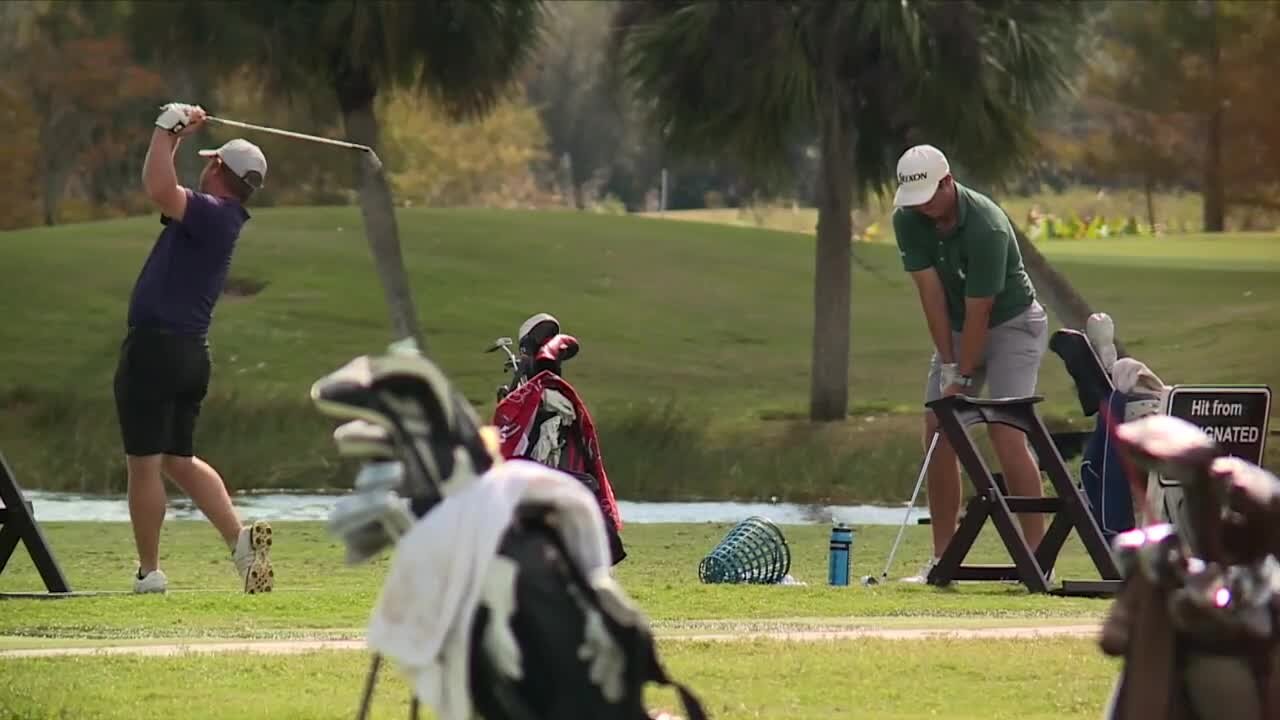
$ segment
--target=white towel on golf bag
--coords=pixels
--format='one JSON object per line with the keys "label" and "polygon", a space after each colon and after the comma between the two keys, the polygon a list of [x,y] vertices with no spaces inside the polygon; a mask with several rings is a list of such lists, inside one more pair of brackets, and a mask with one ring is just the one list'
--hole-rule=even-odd
{"label": "white towel on golf bag", "polygon": [[608,575],[611,561],[603,519],[595,498],[583,484],[571,476],[532,461],[508,460],[498,465],[433,508],[401,538],[368,629],[368,646],[396,663],[420,701],[442,720],[471,720],[473,709],[468,690],[469,652],[474,613],[482,602],[494,612],[484,643],[499,668],[516,677],[520,666],[519,650],[506,620],[514,609],[514,565],[495,554],[516,507],[527,502],[551,504],[558,515],[558,528],[573,561],[589,580]]}
{"label": "white towel on golf bag", "polygon": [[1131,396],[1160,397],[1165,389],[1164,383],[1145,363],[1131,358],[1123,358],[1116,361],[1111,370],[1113,384],[1117,390]]}
{"label": "white towel on golf bag", "polygon": [[548,389],[543,392],[542,407],[554,413],[539,426],[539,437],[529,456],[532,460],[555,467],[559,466],[562,443],[561,430],[570,426],[577,419],[573,403],[562,393],[554,389]]}

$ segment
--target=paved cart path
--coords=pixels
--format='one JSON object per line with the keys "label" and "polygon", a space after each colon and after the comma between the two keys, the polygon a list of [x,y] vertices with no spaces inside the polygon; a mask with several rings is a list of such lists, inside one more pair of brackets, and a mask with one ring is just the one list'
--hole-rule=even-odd
{"label": "paved cart path", "polygon": [[[710,621],[703,630],[679,629],[654,631],[661,641],[739,642],[753,640],[777,640],[793,642],[809,642],[860,639],[922,640],[935,639],[1031,639],[1057,637],[1092,638],[1097,636],[1100,625],[1087,623],[1031,626],[1003,625],[991,627],[897,627],[761,627],[754,629],[749,626],[765,624],[728,621]],[[109,642],[49,647],[32,647],[0,650],[0,659],[89,655],[121,655],[162,656],[189,653],[215,653],[228,652],[270,654],[291,654],[322,651],[368,651],[364,638],[340,639],[315,639],[299,638],[279,640],[189,640],[122,644]]]}

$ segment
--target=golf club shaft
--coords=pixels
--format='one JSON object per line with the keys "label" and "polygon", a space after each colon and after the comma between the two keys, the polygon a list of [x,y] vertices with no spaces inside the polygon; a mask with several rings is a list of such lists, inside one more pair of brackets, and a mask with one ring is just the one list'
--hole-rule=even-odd
{"label": "golf club shaft", "polygon": [[930,465],[931,457],[940,437],[939,431],[935,431],[932,435],[912,496],[885,566],[882,577],[887,577],[901,540],[907,523]]}
{"label": "golf club shaft", "polygon": [[258,125],[212,116],[207,116],[207,120],[225,125],[248,129],[300,139],[329,144],[372,153],[372,149],[368,146],[317,136]]}

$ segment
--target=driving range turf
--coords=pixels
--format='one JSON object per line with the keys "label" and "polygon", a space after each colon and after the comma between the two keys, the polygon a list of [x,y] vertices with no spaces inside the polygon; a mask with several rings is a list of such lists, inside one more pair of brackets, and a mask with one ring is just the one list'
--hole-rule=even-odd
{"label": "driving range turf", "polygon": [[[914,570],[927,551],[927,527],[910,527],[887,584],[833,588],[825,584],[827,531],[822,526],[783,526],[793,558],[792,573],[804,586],[703,585],[697,580],[697,564],[730,525],[630,525],[624,530],[630,557],[617,568],[617,578],[652,619],[663,659],[678,679],[692,684],[715,718],[821,718],[836,712],[887,718],[1097,717],[1117,667],[1100,654],[1092,637],[979,640],[952,638],[785,641],[746,634],[804,629],[899,628],[956,629],[1096,624],[1108,606],[1107,600],[1028,595],[1019,585],[977,582],[943,590],[891,581]],[[364,650],[318,651],[282,656],[240,653],[162,657],[94,656],[3,658],[4,650],[235,639],[360,638],[391,559],[385,555],[367,565],[346,567],[341,545],[317,522],[274,522],[277,589],[267,595],[245,596],[213,530],[205,522],[179,521],[165,524],[161,559],[172,584],[168,596],[107,595],[49,600],[0,600],[0,712],[26,718],[83,717],[224,717],[231,715],[332,718],[353,717],[369,655]],[[132,536],[126,523],[50,523],[45,528],[75,590],[128,590]],[[882,571],[896,527],[858,527],[853,554],[855,576]],[[385,673],[373,717],[405,717],[408,690],[394,671]],[[0,578],[0,592],[39,591],[39,578],[21,549]],[[1058,567],[1059,578],[1096,578],[1074,538]],[[972,557],[975,562],[1006,561],[994,533],[987,532]],[[676,638],[705,632],[742,634],[742,641],[701,641]],[[652,704],[672,707],[672,694],[655,688]]]}
{"label": "driving range turf", "polygon": [[[666,220],[569,212],[411,209],[399,211],[403,249],[430,353],[487,418],[496,385],[504,381],[500,356],[482,352],[495,336],[511,334],[534,311],[552,311],[582,343],[582,352],[565,367],[598,423],[611,480],[625,499],[769,499],[803,502],[901,502],[910,492],[922,454],[918,418],[930,344],[914,291],[891,244],[862,242],[855,247],[849,421],[815,426],[806,422],[812,317],[813,237],[809,235]],[[198,445],[234,488],[350,487],[351,465],[335,461],[328,422],[306,402],[310,383],[359,354],[381,351],[392,338],[357,207],[253,209],[232,268],[235,292],[220,303],[212,336],[215,380],[201,420]],[[92,492],[123,490],[125,480],[110,392],[129,290],[160,225],[151,217],[0,233],[0,266],[11,269],[0,289],[8,342],[0,343],[0,447],[26,486]],[[1168,383],[1271,383],[1280,380],[1276,335],[1280,325],[1280,241],[1272,234],[1045,242],[1040,247],[1095,308],[1111,313],[1129,350]],[[1042,414],[1053,427],[1090,428],[1059,359],[1050,353],[1041,369]]]}
{"label": "driving range turf", "polygon": [[[402,241],[431,354],[486,416],[501,376],[499,359],[480,350],[535,311],[553,311],[584,347],[567,371],[599,422],[611,478],[623,499],[752,498],[900,502],[909,495],[920,458],[917,414],[929,340],[892,245],[859,244],[855,252],[851,419],[815,428],[804,423],[811,323],[812,238],[804,235],[660,220],[546,212],[401,210]],[[946,590],[895,583],[838,589],[825,586],[825,527],[785,527],[802,587],[701,586],[695,570],[727,525],[630,525],[625,532],[631,555],[617,576],[653,620],[671,671],[698,689],[716,718],[827,718],[835,711],[873,717],[1097,717],[1117,667],[1087,638],[997,641],[952,639],[710,643],[674,639],[682,631],[870,627],[970,627],[1098,622],[1106,600],[1029,596],[1017,584],[979,583]],[[216,381],[202,421],[201,448],[235,488],[349,486],[349,468],[333,460],[328,423],[307,405],[306,390],[315,378],[389,341],[385,313],[356,208],[255,209],[232,270],[238,284],[258,292],[224,299],[213,334]],[[15,270],[0,287],[11,342],[0,343],[0,447],[27,487],[95,491],[124,487],[110,393],[128,289],[159,226],[146,218],[0,234],[0,263]],[[276,523],[279,590],[266,596],[244,596],[211,528],[201,522],[167,524],[163,560],[174,588],[168,597],[109,595],[52,601],[4,600],[0,647],[232,638],[360,637],[388,561],[347,569],[340,548],[319,523]],[[1045,242],[1040,247],[1096,308],[1111,313],[1129,350],[1168,382],[1276,383],[1280,245],[1272,235]],[[244,713],[350,718],[367,661],[363,652],[323,652],[299,656],[69,657],[0,660],[0,713],[29,717],[200,717]],[[127,591],[132,570],[130,533],[126,524],[56,523],[45,528],[76,589]],[[1084,427],[1066,374],[1052,355],[1042,369],[1043,414],[1054,424]],[[854,542],[855,576],[880,572],[896,527],[864,527]],[[927,528],[911,527],[890,578],[908,574],[927,556]],[[38,590],[37,577],[21,550],[0,578],[0,591]],[[375,707],[375,717],[404,716],[405,686],[389,672]],[[1059,566],[1059,579],[1095,578],[1073,536]],[[1004,551],[988,529],[971,561],[1005,562]]]}

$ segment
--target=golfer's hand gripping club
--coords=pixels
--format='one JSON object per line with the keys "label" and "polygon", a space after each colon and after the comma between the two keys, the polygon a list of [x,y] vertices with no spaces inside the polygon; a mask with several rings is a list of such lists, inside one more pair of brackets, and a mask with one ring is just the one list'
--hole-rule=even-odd
{"label": "golfer's hand gripping club", "polygon": [[161,112],[154,124],[159,128],[176,135],[184,135],[196,129],[208,119],[204,110],[197,105],[175,102],[161,106]]}

